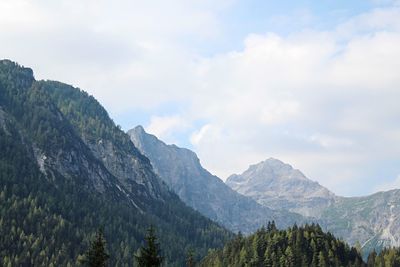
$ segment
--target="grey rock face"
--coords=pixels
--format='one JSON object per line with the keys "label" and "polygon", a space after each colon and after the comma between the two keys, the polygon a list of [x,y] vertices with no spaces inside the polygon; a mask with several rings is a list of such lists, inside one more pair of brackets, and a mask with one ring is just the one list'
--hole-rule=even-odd
{"label": "grey rock face", "polygon": [[180,198],[188,205],[199,211],[204,215],[222,224],[233,231],[241,231],[245,233],[250,233],[266,223],[269,220],[275,220],[279,226],[287,226],[297,222],[301,222],[305,220],[302,216],[285,211],[275,211],[267,207],[264,207],[255,201],[236,192],[230,188],[220,179],[210,173],[202,167],[198,158],[195,153],[187,149],[181,148],[174,145],[168,145],[159,140],[154,136],[149,134],[144,131],[143,127],[138,126],[128,132],[134,145],[147,157],[149,158],[155,171],[168,186],[179,195]]}
{"label": "grey rock face", "polygon": [[321,216],[327,228],[350,243],[352,244],[359,242],[367,252],[373,249],[378,250],[383,247],[390,246],[400,246],[400,190],[393,190],[385,192],[381,192],[368,196],[362,197],[340,198],[335,204],[324,210]]}
{"label": "grey rock face", "polygon": [[84,141],[89,147],[96,158],[101,161],[110,172],[114,176],[122,183],[124,187],[129,189],[129,191],[134,191],[133,183],[143,186],[149,190],[141,192],[143,193],[148,193],[154,198],[159,198],[159,190],[161,185],[154,174],[150,165],[136,157],[134,153],[128,153],[128,152],[117,148],[113,143],[108,140],[101,140],[94,142],[84,138]]}
{"label": "grey rock face", "polygon": [[[105,187],[113,187],[114,191],[126,198],[135,206],[144,206],[156,199],[163,201],[164,195],[169,197],[171,193],[153,171],[149,160],[139,152],[130,140],[129,136],[116,126],[109,117],[105,109],[91,96],[63,83],[52,81],[40,81],[36,84],[48,94],[55,106],[53,109],[59,125],[66,124],[69,138],[75,140],[53,155],[39,151],[35,154],[41,171],[52,165],[57,164],[51,169],[55,169],[64,176],[72,175],[77,176],[89,177],[97,191],[104,192],[104,182],[110,183]],[[134,204],[140,202],[144,205]],[[90,108],[83,107],[90,106]]]}
{"label": "grey rock face", "polygon": [[192,193],[186,189],[188,189],[188,184],[192,183],[193,188],[200,185],[204,182],[209,182],[216,179],[213,176],[201,167],[199,160],[193,152],[187,149],[180,148],[174,145],[169,146],[157,139],[155,136],[147,134],[141,126],[139,126],[127,132],[129,135],[133,143],[145,156],[149,158],[156,173],[160,175],[163,180],[182,198],[182,196],[189,201],[190,206],[196,205],[192,198]]}
{"label": "grey rock face", "polygon": [[299,213],[305,216],[312,216],[318,218],[322,210],[334,202],[336,197],[332,192],[315,182],[308,179],[298,170],[276,159],[271,158],[257,164],[251,166],[243,174],[230,176],[225,183],[236,191],[242,194],[250,197],[254,199],[259,203],[273,209],[281,209]]}

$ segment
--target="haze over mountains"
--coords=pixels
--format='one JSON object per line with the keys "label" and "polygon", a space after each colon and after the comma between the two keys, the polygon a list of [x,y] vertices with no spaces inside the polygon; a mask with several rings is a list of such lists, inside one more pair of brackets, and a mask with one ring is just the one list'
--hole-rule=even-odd
{"label": "haze over mountains", "polygon": [[[257,219],[259,208],[251,205],[252,209],[248,209],[249,201],[226,188],[228,186],[244,196],[251,198],[261,205],[268,209],[268,215],[271,219],[281,218],[276,215],[283,211],[290,214],[289,220],[283,220],[281,226],[294,221],[298,223],[309,221],[318,222],[325,228],[352,244],[359,242],[364,247],[366,252],[386,246],[399,246],[400,230],[400,217],[397,212],[400,207],[400,190],[379,193],[364,197],[347,198],[338,196],[316,182],[309,179],[300,171],[277,159],[271,158],[251,166],[244,173],[232,175],[226,180],[226,184],[203,168],[194,152],[174,145],[168,145],[144,131],[143,127],[139,126],[127,132],[135,145],[144,155],[149,158],[155,170],[166,183],[180,196],[183,201],[203,214],[221,223],[232,230],[247,232],[252,228],[244,227],[249,221],[256,225],[260,226],[266,221]],[[234,203],[243,203],[238,205]]]}

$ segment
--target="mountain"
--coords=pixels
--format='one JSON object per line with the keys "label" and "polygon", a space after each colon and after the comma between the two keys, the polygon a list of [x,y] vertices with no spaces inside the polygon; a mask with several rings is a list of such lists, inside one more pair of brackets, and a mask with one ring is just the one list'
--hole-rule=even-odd
{"label": "mountain", "polygon": [[385,247],[400,247],[400,190],[392,190],[385,192],[380,192],[369,196],[359,197],[345,197],[339,198],[337,202],[333,205],[324,210],[321,216],[327,228],[338,235],[343,237],[349,242],[354,244],[358,241],[366,252],[374,250],[379,251]]}
{"label": "mountain", "polygon": [[314,217],[323,227],[351,244],[360,243],[365,253],[364,256],[373,250],[380,251],[383,247],[400,246],[400,190],[393,190],[385,192],[380,192],[366,197],[345,197],[337,196],[322,186],[306,177],[298,170],[276,159],[269,159],[258,164],[250,166],[243,174],[230,176],[226,182],[231,188],[244,195],[252,198],[261,204],[273,209],[290,211]]}
{"label": "mountain", "polygon": [[132,141],[141,152],[150,159],[155,171],[172,190],[177,193],[184,202],[206,216],[220,223],[235,232],[240,231],[246,233],[250,233],[263,225],[270,220],[275,220],[280,227],[285,227],[291,225],[296,222],[303,222],[305,219],[298,214],[291,213],[286,211],[276,211],[259,204],[255,201],[236,192],[230,188],[219,178],[213,175],[201,166],[199,159],[194,152],[184,148],[180,148],[175,145],[168,145],[161,141],[153,135],[146,133],[142,126],[138,126],[133,129],[128,131]]}
{"label": "mountain", "polygon": [[[206,267],[229,266],[285,266],[290,267],[299,266],[304,267],[315,266],[353,266],[357,267],[366,266],[362,259],[361,254],[353,247],[349,247],[346,243],[329,233],[324,233],[319,225],[307,225],[300,227],[294,226],[284,230],[278,230],[273,224],[269,224],[267,228],[262,228],[252,235],[244,238],[240,235],[225,245],[223,249],[212,251],[203,259],[200,265]],[[395,265],[381,265],[384,266],[397,266]],[[380,265],[370,265],[373,266],[382,266]]]}
{"label": "mountain", "polygon": [[239,175],[233,174],[226,180],[226,184],[236,191],[242,194],[250,197],[254,199],[259,203],[273,209],[281,209],[299,213],[305,216],[319,217],[322,210],[336,201],[336,196],[327,189],[316,182],[312,181],[305,177],[303,173],[288,164],[273,158],[271,158],[249,167],[246,171]]}
{"label": "mountain", "polygon": [[129,137],[111,120],[106,111],[93,97],[77,88],[55,81],[35,81],[32,70],[7,60],[0,60],[0,262],[0,266],[77,266],[91,239],[99,227],[104,226],[111,266],[133,265],[133,254],[142,243],[147,229],[152,224],[156,229],[167,266],[182,266],[185,261],[185,251],[192,247],[199,258],[211,248],[221,247],[233,234],[187,206],[165,184],[154,172],[149,160],[134,146]]}

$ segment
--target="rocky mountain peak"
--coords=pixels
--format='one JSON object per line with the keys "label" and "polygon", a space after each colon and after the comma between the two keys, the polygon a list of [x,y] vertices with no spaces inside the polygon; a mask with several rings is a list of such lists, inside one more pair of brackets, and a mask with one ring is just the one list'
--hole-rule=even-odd
{"label": "rocky mountain peak", "polygon": [[[265,179],[265,178],[270,179],[287,179],[298,180],[311,181],[302,173],[298,170],[293,168],[292,166],[277,159],[273,158],[268,159],[263,161],[257,164],[250,165],[249,169],[245,172],[247,175],[241,177],[247,177],[250,179],[260,178]],[[266,175],[253,175],[251,174],[263,173]]]}
{"label": "rocky mountain peak", "polygon": [[137,126],[132,129],[132,130],[140,132],[145,133],[144,127],[141,125],[137,125]]}
{"label": "rocky mountain peak", "polygon": [[261,204],[274,209],[284,209],[299,213],[308,216],[316,216],[318,212],[319,208],[325,207],[331,204],[335,199],[335,195],[327,189],[318,183],[307,178],[302,172],[283,162],[274,158],[270,158],[257,164],[250,166],[244,173],[236,175],[229,176],[225,183],[238,192],[247,196],[251,197]]}
{"label": "rocky mountain peak", "polygon": [[[145,155],[152,160],[152,164],[156,171],[161,177],[164,181],[165,179],[168,185],[169,181],[168,180],[168,175],[164,175],[167,170],[169,167],[162,163],[165,157],[167,158],[183,169],[200,169],[200,162],[196,154],[192,151],[188,149],[179,147],[174,144],[167,144],[157,138],[156,136],[146,132],[143,126],[139,125],[132,129],[127,132],[131,139],[134,145]],[[160,158],[162,154],[163,158]]]}
{"label": "rocky mountain peak", "polygon": [[[317,185],[321,187],[318,183],[311,180],[306,177],[302,172],[297,169],[295,169],[290,165],[279,160],[274,158],[270,158],[256,164],[250,165],[246,171],[239,175],[235,174],[230,176],[226,181],[228,185],[235,189],[245,185],[245,184],[255,186],[255,185],[268,186],[275,186],[281,183],[293,183],[293,187],[298,182]],[[259,188],[263,190],[265,188]]]}

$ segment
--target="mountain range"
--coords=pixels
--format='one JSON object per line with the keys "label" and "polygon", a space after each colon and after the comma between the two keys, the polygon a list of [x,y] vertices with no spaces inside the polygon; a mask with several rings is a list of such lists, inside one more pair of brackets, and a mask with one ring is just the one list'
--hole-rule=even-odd
{"label": "mountain range", "polygon": [[[221,179],[211,174],[201,166],[200,162],[195,153],[187,149],[166,144],[153,135],[146,133],[142,126],[138,126],[128,131],[132,141],[139,150],[150,159],[155,171],[172,190],[176,192],[183,201],[206,216],[220,223],[233,231],[252,232],[256,228],[264,225],[266,220],[279,219],[277,225],[282,228],[291,223],[317,222],[324,228],[354,245],[358,243],[364,248],[366,254],[374,249],[379,250],[386,246],[398,246],[400,238],[400,216],[397,215],[400,207],[400,190],[394,190],[363,197],[344,197],[338,196],[316,182],[309,179],[300,171],[277,159],[271,158],[251,166],[241,174],[230,175],[224,184]],[[252,202],[249,198],[268,209],[263,211]],[[234,192],[226,187],[232,188]]]}
{"label": "mountain range", "polygon": [[359,242],[366,252],[388,246],[400,246],[400,190],[393,190],[362,197],[339,197],[319,184],[307,178],[302,172],[279,160],[271,158],[251,166],[244,173],[231,175],[226,182],[203,168],[198,157],[193,151],[165,143],[138,126],[126,133],[114,123],[106,111],[94,97],[79,89],[57,81],[38,81],[34,78],[33,71],[9,60],[0,60],[0,266],[77,266],[82,259],[91,239],[99,228],[103,227],[112,266],[132,265],[135,251],[141,246],[148,227],[155,225],[165,263],[169,266],[184,266],[186,251],[195,251],[195,258],[200,259],[211,249],[218,249],[234,236],[234,232],[252,233],[273,219],[279,228],[300,224],[315,222],[351,244]]}
{"label": "mountain range", "polygon": [[271,220],[275,220],[279,226],[284,227],[292,225],[296,222],[303,222],[304,219],[298,214],[290,212],[284,210],[278,211],[262,205],[249,197],[244,196],[233,190],[228,186],[219,178],[213,175],[201,166],[199,159],[195,153],[185,148],[180,148],[175,145],[168,145],[163,142],[153,135],[146,133],[142,126],[137,126],[127,132],[135,146],[149,159],[155,171],[164,182],[188,205],[197,210],[204,215],[220,223],[229,229],[235,232],[251,233]]}
{"label": "mountain range", "polygon": [[386,246],[400,246],[400,190],[393,190],[385,192],[380,192],[366,197],[345,197],[337,196],[316,182],[309,179],[300,171],[279,160],[271,158],[251,166],[240,175],[232,175],[226,180],[226,184],[241,194],[251,197],[259,203],[270,208],[280,210],[286,210],[315,218],[323,227],[353,245],[359,242],[367,253],[373,249],[379,250]]}

